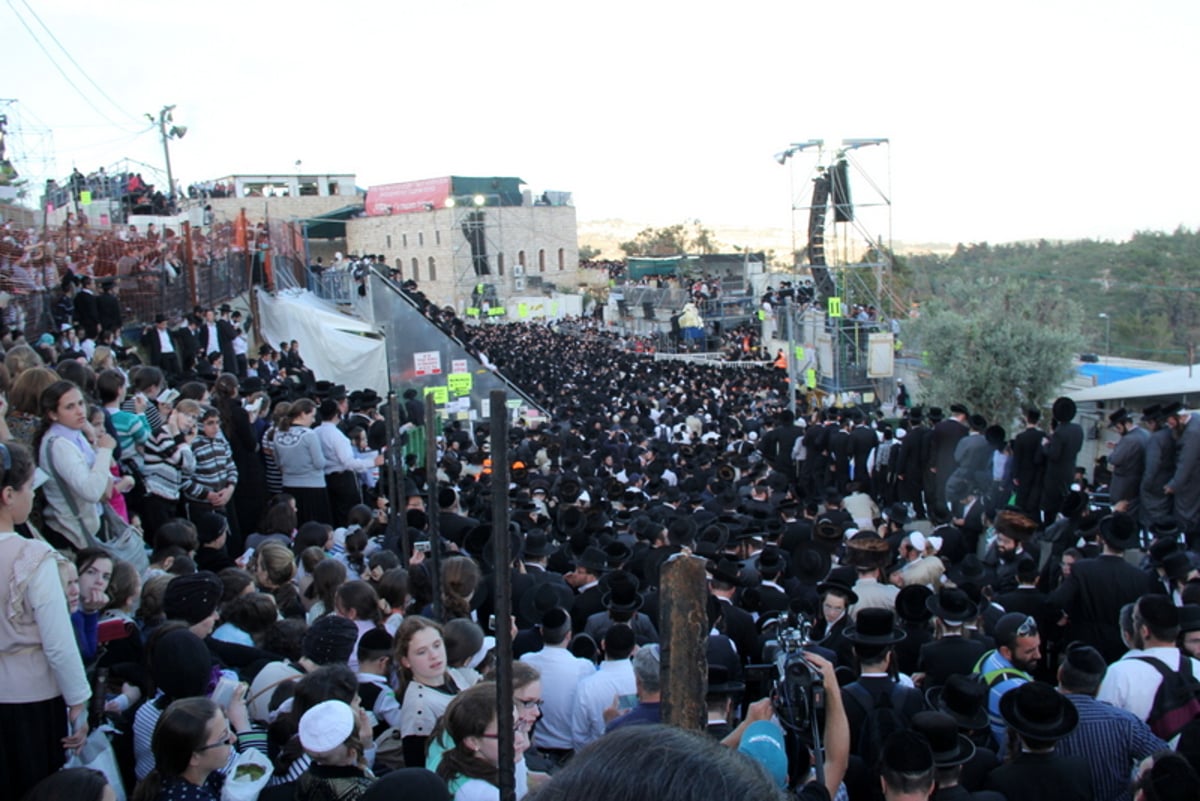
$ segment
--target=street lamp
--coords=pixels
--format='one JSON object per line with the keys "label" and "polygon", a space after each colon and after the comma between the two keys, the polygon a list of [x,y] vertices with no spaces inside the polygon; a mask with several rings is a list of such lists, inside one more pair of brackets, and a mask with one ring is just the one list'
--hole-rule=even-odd
{"label": "street lamp", "polygon": [[1105,320],[1106,338],[1106,362],[1111,362],[1111,318],[1109,314],[1105,312],[1098,313],[1099,318]]}
{"label": "street lamp", "polygon": [[146,116],[152,123],[156,123],[159,128],[163,146],[169,189],[168,196],[170,203],[174,205],[175,195],[175,190],[169,152],[169,139],[182,139],[188,130],[186,126],[173,125],[168,129],[168,124],[173,123],[173,110],[177,107],[173,104],[162,107],[157,118],[147,112]]}

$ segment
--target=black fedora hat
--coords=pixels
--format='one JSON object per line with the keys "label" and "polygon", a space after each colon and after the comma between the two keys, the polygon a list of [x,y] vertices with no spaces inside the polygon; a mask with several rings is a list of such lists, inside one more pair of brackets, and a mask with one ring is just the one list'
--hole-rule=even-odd
{"label": "black fedora hat", "polygon": [[905,639],[905,632],[897,628],[895,615],[893,610],[871,607],[858,610],[854,623],[846,627],[843,632],[845,639],[856,644],[879,646],[895,644]]}
{"label": "black fedora hat", "polygon": [[713,580],[729,584],[735,587],[743,586],[745,582],[738,563],[728,558],[723,558],[716,562],[709,562],[707,568],[710,576]]}
{"label": "black fedora hat", "polygon": [[932,590],[926,585],[909,585],[901,589],[895,600],[895,605],[897,616],[900,620],[911,622],[921,622],[928,621],[933,615],[927,605],[927,601],[931,599],[933,594]]}
{"label": "black fedora hat", "polygon": [[932,595],[926,600],[926,605],[930,612],[949,624],[959,625],[975,618],[978,613],[978,607],[965,592],[957,588],[942,588],[936,595]]}
{"label": "black fedora hat", "polygon": [[1073,731],[1078,724],[1079,716],[1075,705],[1049,685],[1035,681],[1019,685],[1002,695],[999,706],[1001,716],[1018,734],[1035,740],[1048,741],[1060,739]]}
{"label": "black fedora hat", "polygon": [[1112,548],[1122,551],[1137,547],[1139,539],[1139,528],[1135,519],[1130,515],[1118,512],[1103,518],[1100,522],[1100,535],[1104,542]]}
{"label": "black fedora hat", "polygon": [[1150,526],[1150,530],[1156,539],[1178,538],[1182,532],[1177,522],[1173,519],[1166,519],[1153,522]]}
{"label": "black fedora hat", "polygon": [[728,668],[723,665],[710,663],[708,667],[708,677],[706,695],[710,697],[714,696],[731,695],[745,691],[745,683],[732,679]]}
{"label": "black fedora hat", "polygon": [[1070,398],[1062,396],[1054,401],[1052,407],[1052,415],[1054,419],[1060,423],[1066,423],[1072,421],[1076,415],[1077,411],[1076,403]]}
{"label": "black fedora hat", "polygon": [[821,581],[829,572],[832,559],[831,554],[825,549],[813,542],[800,542],[792,552],[790,563],[790,574],[805,584],[811,584]]}
{"label": "black fedora hat", "polygon": [[548,556],[557,550],[557,546],[552,542],[543,529],[535,528],[526,532],[523,553],[525,557],[538,558]]}
{"label": "black fedora hat", "polygon": [[587,519],[584,511],[581,507],[573,506],[568,506],[559,510],[556,521],[560,532],[569,536],[574,533],[582,531],[586,528]]}
{"label": "black fedora hat", "polygon": [[574,594],[565,583],[558,581],[539,581],[522,593],[518,603],[519,615],[527,625],[534,625],[540,622],[548,611],[557,607],[569,611],[574,603]]}
{"label": "black fedora hat", "polygon": [[1180,630],[1181,634],[1191,632],[1200,631],[1200,605],[1192,604],[1186,604],[1181,607],[1179,612]]}
{"label": "black fedora hat", "polygon": [[969,583],[978,586],[983,586],[991,583],[992,577],[987,568],[975,554],[968,554],[958,564],[951,567],[947,572],[948,578],[959,586]]}
{"label": "black fedora hat", "polygon": [[1110,428],[1122,423],[1131,422],[1132,418],[1129,412],[1125,407],[1122,407],[1108,415]]}
{"label": "black fedora hat", "polygon": [[638,580],[633,574],[623,570],[616,570],[606,575],[601,582],[601,587],[606,589],[602,597],[602,605],[607,609],[614,612],[634,612],[641,608],[644,600],[642,594],[638,591],[640,586]]}
{"label": "black fedora hat", "polygon": [[817,591],[820,595],[832,591],[847,598],[847,605],[851,606],[858,603],[859,598],[852,588],[857,578],[857,573],[852,567],[840,566],[831,571],[826,579],[817,585]]}
{"label": "black fedora hat", "polygon": [[600,575],[607,572],[608,568],[607,555],[603,549],[593,545],[588,545],[583,552],[575,561],[575,566],[584,568],[596,575]]}
{"label": "black fedora hat", "polygon": [[954,719],[960,729],[974,731],[985,729],[990,723],[986,707],[988,688],[975,674],[968,676],[956,674],[948,678],[945,685],[928,689],[926,695],[927,704],[933,709],[947,714]]}
{"label": "black fedora hat", "polygon": [[959,733],[957,724],[953,717],[945,713],[936,711],[923,711],[914,715],[910,722],[912,730],[927,740],[933,753],[935,767],[941,768],[962,765],[971,759],[976,751],[976,747],[968,737]]}
{"label": "black fedora hat", "polygon": [[842,545],[845,537],[843,528],[830,520],[819,520],[813,528],[813,541],[827,551],[832,552]]}

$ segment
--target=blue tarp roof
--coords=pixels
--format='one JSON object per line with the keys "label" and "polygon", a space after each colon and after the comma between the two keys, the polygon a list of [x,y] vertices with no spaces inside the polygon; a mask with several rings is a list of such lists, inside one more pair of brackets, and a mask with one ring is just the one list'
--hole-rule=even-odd
{"label": "blue tarp roof", "polygon": [[1105,385],[1132,378],[1136,378],[1157,372],[1150,369],[1116,366],[1099,363],[1092,364],[1082,364],[1077,367],[1077,372],[1082,375],[1094,378],[1097,386]]}

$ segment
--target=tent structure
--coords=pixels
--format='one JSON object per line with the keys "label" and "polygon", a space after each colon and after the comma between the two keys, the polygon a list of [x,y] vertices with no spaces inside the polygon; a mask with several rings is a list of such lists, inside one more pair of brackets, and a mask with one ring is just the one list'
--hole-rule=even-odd
{"label": "tent structure", "polygon": [[370,388],[385,396],[388,390],[387,358],[382,335],[369,324],[339,311],[335,307],[306,291],[290,290],[274,296],[259,290],[257,299],[262,337],[276,346],[281,342],[295,340],[301,342],[301,355],[307,365],[317,376],[346,386],[349,390]]}

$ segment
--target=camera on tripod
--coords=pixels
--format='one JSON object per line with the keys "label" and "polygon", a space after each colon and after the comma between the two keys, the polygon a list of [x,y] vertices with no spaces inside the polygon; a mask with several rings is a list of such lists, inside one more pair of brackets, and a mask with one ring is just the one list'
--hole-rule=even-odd
{"label": "camera on tripod", "polygon": [[812,622],[802,615],[787,612],[767,625],[764,630],[768,632],[774,627],[774,636],[765,642],[763,650],[765,664],[747,667],[748,676],[757,672],[769,681],[772,687],[771,695],[777,715],[786,728],[800,731],[809,730],[816,721],[817,714],[824,709],[824,687],[821,672],[808,662],[803,652],[811,643]]}

